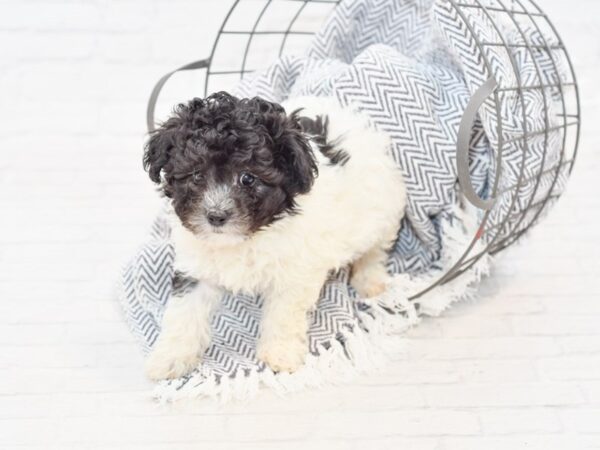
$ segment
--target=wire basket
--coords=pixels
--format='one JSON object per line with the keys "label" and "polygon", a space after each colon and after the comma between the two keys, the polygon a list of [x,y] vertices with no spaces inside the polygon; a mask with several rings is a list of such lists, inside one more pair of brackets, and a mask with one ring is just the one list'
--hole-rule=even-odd
{"label": "wire basket", "polygon": [[[571,172],[576,156],[580,130],[580,111],[578,87],[570,58],[554,26],[538,5],[533,0],[446,0],[472,37],[482,57],[482,64],[489,80],[477,88],[465,110],[458,135],[457,158],[459,186],[464,197],[479,210],[480,223],[476,233],[462,255],[447,272],[428,287],[412,295],[413,299],[458,276],[470,268],[484,255],[498,253],[519,239],[539,218],[548,205],[560,196],[565,180]],[[148,111],[148,129],[154,129],[154,106],[160,90],[170,76],[181,70],[205,69],[204,95],[217,90],[229,89],[246,74],[267,66],[276,58],[284,54],[298,52],[306,46],[325,18],[337,7],[339,0],[236,0],[223,21],[208,58],[184,66],[164,76],[157,84],[151,96]],[[469,170],[469,147],[473,122],[482,107],[495,116],[497,125],[495,136],[495,175],[487,198],[480,198],[472,187]],[[488,51],[491,47],[505,51],[511,66],[507,68],[510,76],[498,80],[494,78]],[[479,12],[491,39],[481,41],[468,18],[474,8]],[[537,97],[543,106],[543,123],[532,123],[528,118],[528,98]],[[538,171],[527,166],[528,150],[534,143],[543,149]],[[509,153],[512,159],[518,154],[513,182],[507,184],[501,169]],[[546,161],[550,141],[559,139],[561,149],[559,158]],[[533,71],[525,77],[517,69],[517,58],[531,59]],[[500,106],[509,98],[520,107],[508,117]],[[537,30],[533,39],[524,29]],[[513,36],[507,39],[507,28]]]}

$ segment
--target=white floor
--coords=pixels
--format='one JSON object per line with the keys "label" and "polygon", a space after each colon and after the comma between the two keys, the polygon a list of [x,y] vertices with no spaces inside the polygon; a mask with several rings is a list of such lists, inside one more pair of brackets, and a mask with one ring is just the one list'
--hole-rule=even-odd
{"label": "white floor", "polygon": [[[206,55],[226,6],[220,1],[109,0],[63,1],[1,0],[0,5],[0,273],[0,449],[176,449],[389,448],[445,450],[456,449],[575,449],[600,448],[600,212],[599,180],[600,164],[600,3],[596,0],[539,0],[561,30],[577,67],[582,92],[584,127],[579,160],[567,193],[550,215],[523,244],[506,252],[498,261],[493,276],[483,283],[479,301],[457,306],[441,318],[429,320],[407,334],[409,349],[381,373],[356,380],[352,384],[299,394],[281,400],[268,391],[246,404],[221,406],[205,401],[167,406],[156,406],[148,396],[151,386],[142,376],[142,358],[109,293],[119,266],[139,242],[157,206],[156,195],[141,169],[145,100],[154,80],[169,68]],[[183,99],[199,92],[191,89],[193,77],[183,77],[168,90],[166,98]]]}

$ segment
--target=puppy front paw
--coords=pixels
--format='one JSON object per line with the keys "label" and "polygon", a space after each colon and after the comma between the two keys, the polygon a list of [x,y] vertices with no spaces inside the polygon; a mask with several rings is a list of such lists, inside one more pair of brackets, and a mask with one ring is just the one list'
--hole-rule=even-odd
{"label": "puppy front paw", "polygon": [[304,363],[308,349],[306,340],[298,337],[284,339],[268,338],[260,339],[257,349],[257,356],[259,360],[267,364],[274,372],[294,372],[301,367]]}
{"label": "puppy front paw", "polygon": [[182,351],[176,348],[165,346],[159,344],[149,355],[145,363],[145,374],[149,379],[154,380],[172,379],[181,377],[189,373],[198,366],[201,359],[197,351]]}

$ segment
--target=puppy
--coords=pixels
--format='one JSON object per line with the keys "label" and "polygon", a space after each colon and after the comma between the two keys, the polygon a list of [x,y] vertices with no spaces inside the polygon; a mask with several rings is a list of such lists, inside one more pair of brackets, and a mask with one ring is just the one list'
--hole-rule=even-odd
{"label": "puppy", "polygon": [[144,165],[151,178],[171,201],[173,215],[172,238],[176,254],[175,269],[199,281],[185,296],[170,299],[163,318],[162,331],[146,364],[146,373],[151,380],[184,376],[195,368],[209,344],[211,317],[225,290],[264,295],[264,307],[256,356],[275,371],[293,372],[303,364],[307,350],[307,312],[315,306],[328,272],[352,263],[351,282],[362,297],[371,297],[383,293],[389,278],[386,268],[387,251],[396,238],[405,206],[405,188],[400,171],[390,156],[390,137],[373,129],[365,117],[338,106],[332,98],[297,98],[282,106],[259,98],[239,99],[223,91],[204,99],[195,99],[177,108],[172,116],[151,134],[145,148]]}

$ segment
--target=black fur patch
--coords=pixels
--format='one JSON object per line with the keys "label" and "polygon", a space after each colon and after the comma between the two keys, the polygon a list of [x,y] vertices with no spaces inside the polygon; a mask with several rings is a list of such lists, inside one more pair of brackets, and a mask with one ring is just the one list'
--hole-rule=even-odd
{"label": "black fur patch", "polygon": [[198,280],[194,278],[188,276],[184,273],[179,271],[175,271],[172,280],[172,295],[176,297],[182,297],[196,288],[198,284]]}
{"label": "black fur patch", "polygon": [[299,117],[300,123],[304,132],[309,135],[315,143],[322,154],[329,159],[331,165],[338,165],[343,166],[350,160],[350,156],[340,147],[338,141],[328,141],[328,133],[329,117],[327,116],[318,115],[315,119],[303,116]]}
{"label": "black fur patch", "polygon": [[[281,105],[260,98],[240,99],[225,92],[218,92],[205,99],[194,99],[177,107],[172,116],[150,135],[145,147],[144,166],[152,180],[160,185],[165,195],[171,199],[175,210],[184,225],[193,231],[201,231],[197,224],[198,218],[207,215],[202,196],[214,185],[226,186],[234,206],[228,212],[236,223],[250,233],[269,225],[285,214],[295,212],[297,195],[308,193],[317,174],[317,166],[312,150],[295,113],[287,114]],[[243,173],[250,173],[256,180],[252,186],[242,186],[239,181]]]}

